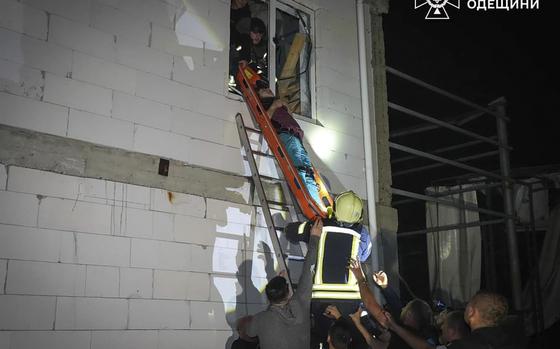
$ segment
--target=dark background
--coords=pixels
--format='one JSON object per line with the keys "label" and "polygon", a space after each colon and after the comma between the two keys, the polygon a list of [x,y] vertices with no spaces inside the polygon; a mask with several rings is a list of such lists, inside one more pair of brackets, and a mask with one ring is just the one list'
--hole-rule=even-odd
{"label": "dark background", "polygon": [[[474,102],[485,105],[503,95],[507,101],[507,115],[511,120],[508,126],[512,169],[546,165],[560,164],[557,119],[559,115],[557,102],[560,98],[559,40],[558,36],[559,8],[557,0],[540,1],[539,9],[477,11],[468,9],[466,0],[461,0],[461,10],[446,5],[450,20],[426,20],[427,5],[415,11],[413,0],[391,0],[388,14],[383,17],[387,65]],[[453,118],[467,111],[465,107],[422,90],[388,75],[389,100],[442,120]],[[418,297],[430,299],[428,280],[426,244],[425,236],[399,239],[399,271]],[[390,139],[398,143],[427,151],[469,140],[451,131]],[[421,193],[438,178],[456,175],[461,172],[449,167],[392,178],[393,186]],[[399,206],[399,232],[425,228],[425,208],[423,204]],[[509,274],[503,227],[496,227],[502,231],[496,251],[499,290],[509,296]],[[390,128],[392,132],[425,123],[390,110]],[[466,126],[466,128],[488,136],[496,134],[494,118],[486,117]],[[472,162],[472,165],[490,170],[499,170],[498,157]],[[391,166],[393,172],[432,163],[424,160]],[[474,147],[468,152],[459,152],[443,155],[451,159],[490,150],[483,147]],[[407,155],[391,150],[392,160]],[[526,261],[522,261],[522,269],[526,267]],[[520,248],[521,259],[525,256]],[[394,196],[394,201],[403,198]]]}

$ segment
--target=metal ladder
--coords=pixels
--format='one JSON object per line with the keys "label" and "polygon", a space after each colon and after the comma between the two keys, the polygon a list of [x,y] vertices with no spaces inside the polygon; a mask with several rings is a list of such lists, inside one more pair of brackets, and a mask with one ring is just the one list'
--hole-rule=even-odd
{"label": "metal ladder", "polygon": [[[288,209],[290,222],[296,222],[306,220],[303,216],[298,214],[290,189],[285,179],[279,179],[260,175],[255,156],[260,156],[274,159],[277,165],[276,159],[273,154],[252,150],[248,132],[260,134],[259,144],[263,141],[262,132],[258,129],[252,128],[245,126],[241,113],[236,113],[236,119],[237,127],[241,142],[251,171],[253,184],[259,199],[269,234],[273,245],[274,251],[281,268],[287,272],[287,278],[290,288],[294,286],[288,265],[294,265],[301,264],[307,251],[307,247],[303,242],[298,245],[302,256],[285,254],[283,250],[277,231],[283,231],[285,227],[277,227],[273,219],[270,205],[280,206]],[[262,181],[263,178],[267,180],[278,182],[281,186],[285,201],[285,203],[268,200],[265,193]],[[283,172],[278,171],[279,175]],[[294,262],[289,264],[287,261]],[[287,244],[296,245],[291,243]]]}

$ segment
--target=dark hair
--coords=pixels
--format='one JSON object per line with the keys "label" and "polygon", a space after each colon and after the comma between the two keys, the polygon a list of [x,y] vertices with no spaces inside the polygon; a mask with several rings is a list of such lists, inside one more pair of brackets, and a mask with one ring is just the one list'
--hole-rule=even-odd
{"label": "dark hair", "polygon": [[268,300],[273,304],[281,302],[287,298],[289,291],[288,285],[285,278],[281,276],[276,276],[269,281],[265,289]]}
{"label": "dark hair", "polygon": [[328,335],[329,335],[331,343],[336,349],[347,349],[352,339],[350,329],[348,325],[341,318],[333,323],[329,329]]}
{"label": "dark hair", "polygon": [[262,89],[266,89],[269,88],[269,84],[265,81],[261,79],[260,79],[255,82],[255,91],[257,92]]}
{"label": "dark hair", "polygon": [[260,19],[256,17],[252,17],[254,18],[251,18],[250,29],[251,32],[263,34],[263,35],[266,34],[266,26],[264,22]]}
{"label": "dark hair", "polygon": [[422,332],[433,324],[433,313],[428,303],[418,298],[415,298],[406,304],[402,311],[402,315],[409,313],[414,320],[416,324],[418,330]]}
{"label": "dark hair", "polygon": [[464,311],[456,310],[447,314],[445,320],[447,328],[455,330],[462,338],[466,337],[470,333],[470,329],[464,319]]}

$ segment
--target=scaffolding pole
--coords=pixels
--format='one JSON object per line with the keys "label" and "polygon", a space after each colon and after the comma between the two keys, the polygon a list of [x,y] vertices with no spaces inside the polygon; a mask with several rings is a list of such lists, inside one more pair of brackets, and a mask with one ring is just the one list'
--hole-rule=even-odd
{"label": "scaffolding pole", "polygon": [[[500,164],[501,174],[506,180],[503,181],[504,197],[503,195],[505,214],[507,215],[506,222],[506,229],[510,270],[510,274],[511,288],[514,307],[518,311],[522,309],[521,285],[521,281],[518,246],[513,216],[514,214],[512,181],[510,180],[510,159],[509,150],[507,146],[508,142],[507,126],[506,119],[502,117],[496,117],[497,122],[498,140],[504,146],[499,148],[500,154]],[[504,97],[494,102],[492,106],[494,106],[498,115],[505,116],[506,101]]]}
{"label": "scaffolding pole", "polygon": [[465,223],[451,225],[441,226],[419,230],[400,233],[397,236],[398,238],[419,235],[424,235],[428,233],[435,232],[445,231],[464,228],[475,227],[490,225],[498,224],[503,223],[503,219],[497,219],[495,220],[481,221]]}

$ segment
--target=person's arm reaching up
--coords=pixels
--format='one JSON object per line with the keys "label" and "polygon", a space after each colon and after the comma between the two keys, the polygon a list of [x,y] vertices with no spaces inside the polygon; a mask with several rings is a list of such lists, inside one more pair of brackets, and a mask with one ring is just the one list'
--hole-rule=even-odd
{"label": "person's arm reaching up", "polygon": [[388,321],[389,328],[396,334],[404,340],[411,348],[416,349],[434,349],[435,347],[429,344],[425,339],[418,336],[401,326],[394,321],[389,313],[385,313],[386,317]]}
{"label": "person's arm reaching up", "polygon": [[313,280],[312,269],[316,263],[317,259],[317,250],[318,242],[322,232],[323,224],[321,218],[317,218],[311,227],[309,244],[308,245],[308,249],[303,266],[302,273],[299,280],[297,289],[294,295],[301,303],[310,302]]}
{"label": "person's arm reaching up", "polygon": [[359,286],[360,294],[362,300],[368,312],[373,315],[380,325],[387,327],[387,320],[383,312],[382,308],[377,301],[373,293],[370,289],[361,268],[360,262],[354,259],[350,259],[348,267],[352,272],[355,276]]}
{"label": "person's arm reaching up", "polygon": [[272,103],[270,107],[268,108],[267,112],[270,118],[273,116],[276,110],[282,107],[287,107],[287,103],[285,100],[281,99],[275,99]]}

